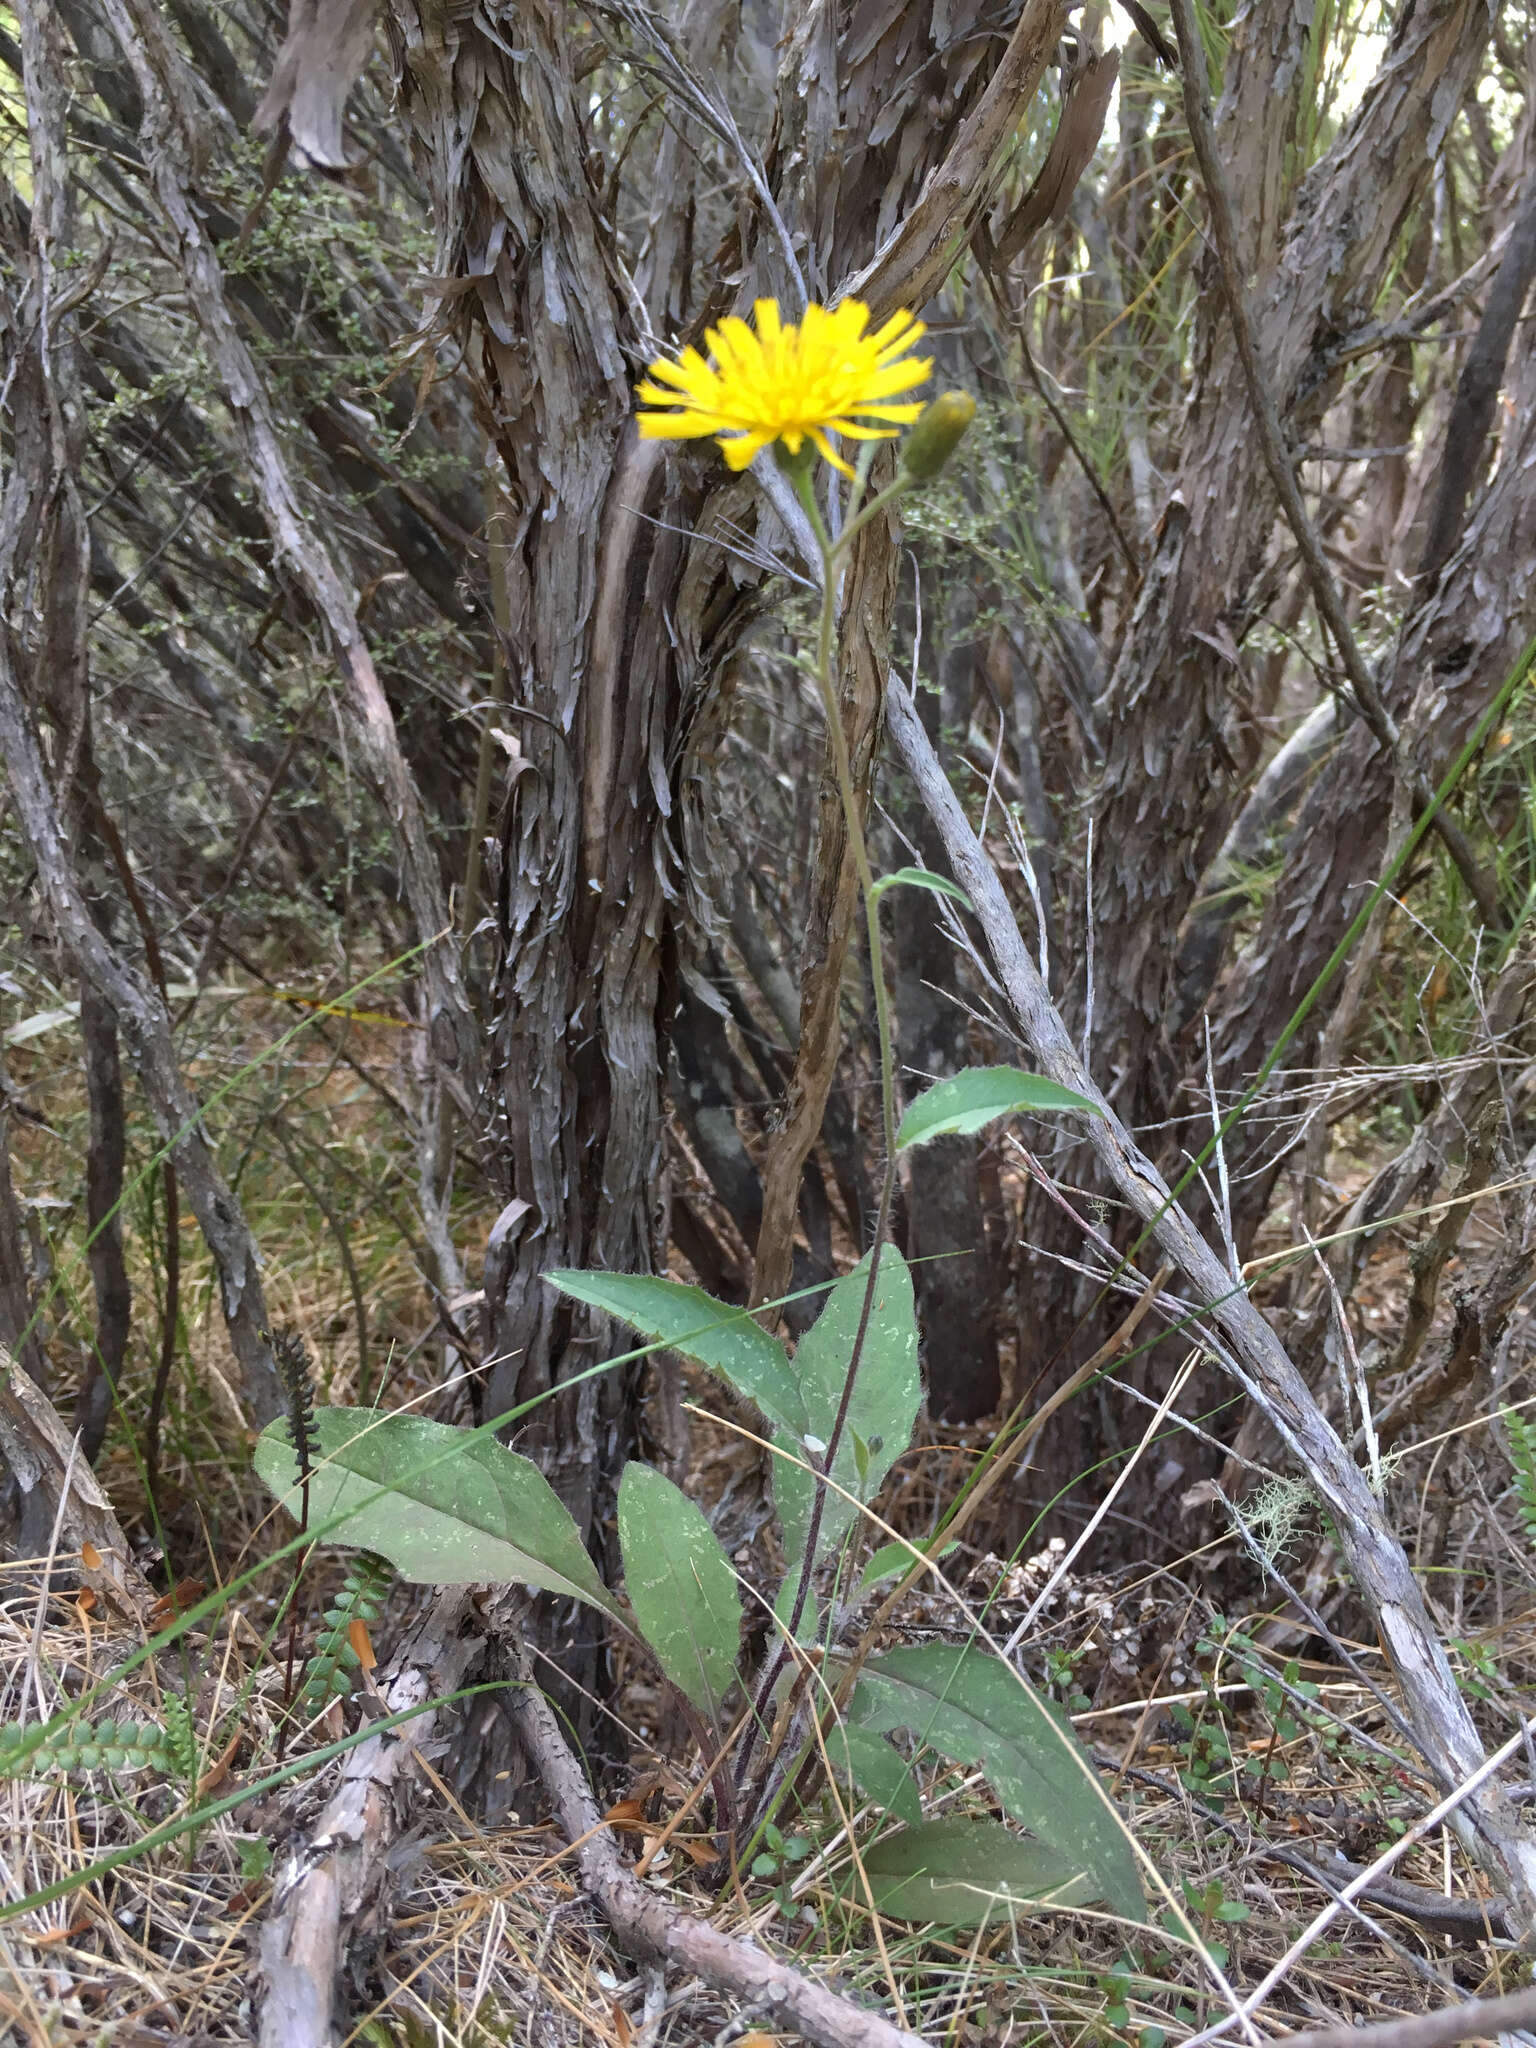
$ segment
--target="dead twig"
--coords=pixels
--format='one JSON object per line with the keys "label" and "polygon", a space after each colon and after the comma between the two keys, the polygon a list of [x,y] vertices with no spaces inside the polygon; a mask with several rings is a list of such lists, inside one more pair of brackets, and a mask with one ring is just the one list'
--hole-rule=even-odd
{"label": "dead twig", "polygon": [[[260,1938],[260,1961],[265,1990],[259,2037],[261,2048],[330,2048],[343,1963],[352,1927],[367,1911],[376,1909],[389,1878],[388,1853],[410,1815],[416,1782],[411,1767],[437,1728],[438,1711],[428,1708],[405,1723],[364,1742],[348,1755],[339,1787],[317,1820],[279,1867],[270,1916]],[[397,1652],[381,1689],[385,1707],[392,1714],[456,1692],[481,1640],[466,1630],[470,1596],[458,1587],[443,1595]]]}
{"label": "dead twig", "polygon": [[918,2037],[821,1984],[746,1941],[724,1933],[644,1886],[623,1860],[613,1834],[604,1823],[581,1766],[566,1743],[550,1705],[531,1682],[511,1695],[510,1712],[520,1740],[552,1801],[560,1823],[571,1843],[584,1881],[601,1908],[621,1946],[638,1958],[673,1964],[753,2006],[765,2010],[821,2048],[909,2048]]}
{"label": "dead twig", "polygon": [[478,1097],[484,1050],[453,947],[439,943],[453,925],[417,784],[400,747],[395,721],[359,621],[356,599],[304,508],[263,375],[231,312],[220,265],[193,193],[189,166],[196,160],[197,123],[189,74],[158,8],[138,0],[107,0],[107,15],[143,101],[142,148],[161,207],[176,241],[179,267],[212,360],[216,363],[241,442],[249,478],[280,558],[287,562],[332,637],[356,740],[397,834],[402,876],[422,951],[434,1031],[441,1035],[440,1063],[467,1116]]}

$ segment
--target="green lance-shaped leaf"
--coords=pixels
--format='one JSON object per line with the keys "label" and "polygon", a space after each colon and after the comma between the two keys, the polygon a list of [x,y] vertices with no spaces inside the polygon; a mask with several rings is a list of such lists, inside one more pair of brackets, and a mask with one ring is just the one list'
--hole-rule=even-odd
{"label": "green lance-shaped leaf", "polygon": [[826,1732],[827,1756],[836,1775],[850,1781],[888,1815],[914,1825],[922,1820],[919,1792],[908,1762],[890,1742],[883,1737],[840,1721]]}
{"label": "green lance-shaped leaf", "polygon": [[723,1549],[701,1510],[657,1470],[633,1461],[624,1470],[618,1501],[618,1527],[629,1598],[642,1633],[670,1680],[718,1727],[724,1698],[736,1674],[742,1609],[735,1576]]}
{"label": "green lance-shaped leaf", "polygon": [[[917,1332],[911,1274],[901,1254],[889,1243],[881,1248],[874,1299],[853,1394],[832,1477],[857,1501],[872,1502],[892,1464],[909,1446],[921,1395]],[[820,1316],[799,1344],[794,1362],[807,1421],[798,1439],[785,1433],[775,1440],[805,1466],[819,1465],[830,1441],[849,1370],[868,1283],[868,1255],[833,1287]],[[816,1482],[813,1473],[785,1457],[774,1460],[774,1492],[788,1559],[795,1570],[803,1556]],[[837,1545],[857,1512],[843,1494],[828,1488],[818,1540],[818,1559]]]}
{"label": "green lance-shaped leaf", "polygon": [[935,1645],[893,1649],[867,1661],[847,1707],[849,1724],[880,1734],[904,1728],[963,1767],[981,1767],[1007,1814],[1047,1847],[1067,1855],[1092,1879],[1094,1895],[1125,1919],[1145,1920],[1145,1903],[1130,1843],[1093,1776],[1093,1767],[1062,1714],[1035,1695],[998,1657],[976,1646]]}
{"label": "green lance-shaped leaf", "polygon": [[772,1422],[795,1434],[806,1427],[795,1378],[783,1346],[754,1322],[744,1309],[721,1303],[697,1287],[659,1277],[564,1270],[550,1271],[545,1277],[567,1295],[624,1322],[649,1341],[660,1342],[707,1367],[753,1403]]}
{"label": "green lance-shaped leaf", "polygon": [[955,1816],[921,1823],[880,1839],[864,1852],[862,1860],[874,1903],[881,1913],[915,1923],[961,1928],[998,1920],[1019,1907],[1046,1900],[1060,1906],[1084,1906],[1102,1898],[1100,1883],[1079,1854],[1020,1835],[990,1819]]}
{"label": "green lance-shaped leaf", "polygon": [[[309,1490],[309,1527],[319,1530],[339,1514],[346,1519],[326,1531],[327,1539],[376,1552],[412,1583],[447,1584],[518,1581],[590,1604],[622,1620],[620,1611],[600,1580],[571,1515],[535,1465],[493,1439],[414,1415],[332,1407],[315,1411],[317,1459]],[[298,1467],[285,1419],[266,1428],[255,1447],[255,1468],[266,1485],[296,1517],[299,1507]]]}
{"label": "green lance-shaped leaf", "polygon": [[969,910],[972,906],[966,892],[951,880],[926,869],[908,866],[888,873],[877,880],[871,889],[871,899],[876,902],[891,888],[910,886],[919,887],[955,900]]}
{"label": "green lance-shaped leaf", "polygon": [[971,1135],[999,1117],[1017,1113],[1099,1115],[1097,1107],[1084,1097],[1044,1077],[1005,1067],[971,1068],[935,1084],[910,1104],[898,1129],[898,1149],[904,1149],[946,1135]]}
{"label": "green lance-shaped leaf", "polygon": [[[870,1557],[860,1576],[858,1594],[860,1599],[877,1587],[904,1575],[918,1559],[921,1547],[898,1543],[889,1543],[879,1547]],[[955,1542],[944,1546],[937,1555],[940,1562],[958,1547]]]}

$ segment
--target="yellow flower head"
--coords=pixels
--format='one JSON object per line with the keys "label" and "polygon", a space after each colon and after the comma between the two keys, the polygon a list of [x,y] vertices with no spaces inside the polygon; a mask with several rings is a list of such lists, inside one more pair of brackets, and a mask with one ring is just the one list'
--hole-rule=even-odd
{"label": "yellow flower head", "polygon": [[828,441],[829,432],[864,440],[887,438],[922,412],[920,402],[892,403],[930,377],[931,362],[908,354],[926,329],[909,313],[899,312],[870,334],[868,307],[848,298],[832,309],[811,304],[798,325],[782,323],[776,300],[760,298],[755,305],[756,330],[734,315],[706,333],[709,361],[691,346],[676,359],[653,362],[637,394],[646,405],[668,410],[639,412],[638,425],[642,438],[696,438],[716,434],[729,467],[742,471],[767,444],[781,441],[794,457],[808,438],[827,461],[848,476],[853,473]]}

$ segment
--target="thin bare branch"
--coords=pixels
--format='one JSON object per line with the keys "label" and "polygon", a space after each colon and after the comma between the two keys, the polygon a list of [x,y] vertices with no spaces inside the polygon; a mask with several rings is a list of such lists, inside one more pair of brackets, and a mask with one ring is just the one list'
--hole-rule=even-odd
{"label": "thin bare branch", "polygon": [[[1173,1200],[1168,1186],[1087,1073],[1022,939],[992,862],[972,830],[935,756],[905,686],[893,675],[886,684],[889,731],[945,844],[955,877],[967,891],[1024,1034],[1044,1074],[1092,1100],[1098,1109],[1084,1133],[1108,1182],[1128,1202],[1163,1251],[1182,1272],[1231,1351],[1243,1384],[1290,1447],[1335,1523],[1360,1596],[1367,1604],[1402,1688],[1416,1740],[1436,1776],[1451,1785],[1472,1777],[1484,1763],[1482,1746],[1405,1555],[1361,1473],[1267,1321]],[[1525,1838],[1502,1793],[1484,1785],[1451,1818],[1466,1849],[1509,1895],[1513,1917],[1528,1925],[1536,1919],[1536,1846]]]}
{"label": "thin bare branch", "polygon": [[1495,1999],[1474,2000],[1439,2011],[1364,2025],[1349,2022],[1287,2036],[1286,2048],[1452,2048],[1452,2044],[1475,2039],[1502,2037],[1536,2023],[1536,1990],[1528,1989]]}
{"label": "thin bare branch", "polygon": [[179,266],[243,443],[250,475],[273,538],[332,635],[348,692],[355,736],[399,837],[401,864],[432,995],[433,1032],[452,1085],[467,1112],[479,1098],[482,1044],[459,971],[446,898],[416,784],[400,748],[394,718],[358,620],[356,599],[302,507],[262,374],[233,319],[219,264],[190,185],[196,130],[186,69],[159,9],[145,0],[106,0],[106,12],[138,86],[143,108],[141,141],[161,207],[177,240]]}

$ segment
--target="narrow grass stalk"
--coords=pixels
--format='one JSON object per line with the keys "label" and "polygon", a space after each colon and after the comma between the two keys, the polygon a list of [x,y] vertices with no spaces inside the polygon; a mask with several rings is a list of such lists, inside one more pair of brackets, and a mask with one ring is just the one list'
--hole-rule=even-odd
{"label": "narrow grass stalk", "polygon": [[134,1842],[111,1851],[81,1869],[17,1899],[0,1902],[0,1924],[63,1898],[130,1862],[145,1856],[305,1773],[317,1769],[373,1737],[387,1733],[422,1714],[481,1694],[505,1692],[506,1681],[497,1678],[440,1698],[418,1702],[398,1712],[367,1721],[350,1734],[273,1770],[262,1778],[165,1821]]}

